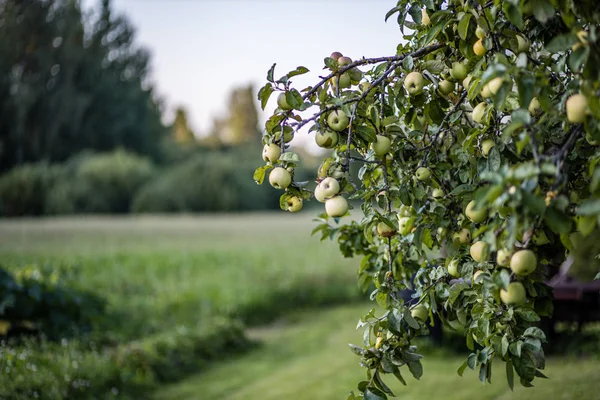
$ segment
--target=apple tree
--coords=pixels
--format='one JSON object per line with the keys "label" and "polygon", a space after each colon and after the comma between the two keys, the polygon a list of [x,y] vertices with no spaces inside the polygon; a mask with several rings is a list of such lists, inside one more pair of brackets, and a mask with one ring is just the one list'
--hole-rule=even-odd
{"label": "apple tree", "polygon": [[[413,338],[429,333],[426,323],[436,314],[447,328],[462,330],[471,353],[457,371],[461,376],[467,367],[477,371],[480,381],[491,381],[492,362],[503,361],[511,389],[516,379],[528,387],[536,377],[543,378],[545,336],[537,322],[552,313],[551,289],[544,283],[550,273],[568,259],[598,271],[600,247],[600,13],[594,1],[546,0],[399,0],[384,19],[396,18],[404,37],[392,56],[353,59],[336,52],[324,58],[325,74],[306,89],[294,87],[292,78],[309,70],[302,66],[276,79],[273,65],[258,96],[263,108],[271,96],[276,96],[278,106],[265,125],[263,158],[266,164],[257,169],[253,178],[260,184],[266,177],[273,186],[282,190],[281,209],[296,212],[312,197],[326,206],[313,233],[337,240],[343,256],[359,258],[358,283],[381,308],[362,317],[364,344],[352,347],[368,376],[348,398],[383,399],[394,395],[384,381],[391,374],[404,384],[408,373],[419,379],[423,370]],[[315,192],[308,189],[308,182],[294,181],[294,170],[301,158],[287,149],[289,141],[307,130],[314,133],[318,145],[331,151],[317,172]],[[402,299],[401,290],[414,289],[412,299]],[[353,219],[347,218],[350,200],[354,206]],[[350,164],[357,164],[358,174],[350,174]]]}

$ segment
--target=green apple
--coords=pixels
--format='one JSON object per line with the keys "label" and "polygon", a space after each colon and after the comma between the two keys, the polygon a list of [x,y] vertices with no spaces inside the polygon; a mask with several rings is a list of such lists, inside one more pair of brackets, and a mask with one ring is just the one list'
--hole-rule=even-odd
{"label": "green apple", "polygon": [[269,176],[269,182],[274,188],[279,189],[284,189],[288,187],[291,183],[291,174],[285,169],[281,167],[275,167],[271,172]]}
{"label": "green apple", "polygon": [[416,170],[415,174],[416,178],[420,181],[425,181],[429,180],[431,176],[431,172],[428,168],[424,167],[420,167]]}
{"label": "green apple", "polygon": [[446,237],[448,232],[448,228],[444,227],[438,227],[437,230],[437,234],[440,239],[442,239]]}
{"label": "green apple", "polygon": [[376,228],[377,232],[377,234],[381,237],[391,237],[395,235],[397,231],[393,228],[389,226],[384,222],[379,222]]}
{"label": "green apple", "polygon": [[474,261],[479,262],[486,262],[489,257],[489,247],[487,243],[482,241],[476,241],[470,248],[470,254]]}
{"label": "green apple", "polygon": [[517,53],[520,53],[527,52],[529,48],[529,42],[524,37],[520,35],[516,35],[517,43]]}
{"label": "green apple", "polygon": [[493,95],[497,94],[503,84],[503,79],[500,77],[496,77],[489,81],[487,84],[491,94]]}
{"label": "green apple", "polygon": [[442,189],[437,188],[432,190],[432,197],[436,199],[439,199],[444,197],[445,193]]}
{"label": "green apple", "polygon": [[326,212],[330,217],[340,217],[344,215],[348,212],[349,206],[347,200],[342,196],[336,196],[329,199],[325,202],[325,206]]}
{"label": "green apple", "polygon": [[492,96],[491,90],[490,89],[489,84],[486,84],[482,87],[481,92],[481,96],[484,98],[488,98]]}
{"label": "green apple", "polygon": [[455,259],[451,260],[447,267],[448,272],[451,276],[456,277],[460,277],[460,273],[458,269],[459,267],[459,263],[458,259]]}
{"label": "green apple", "polygon": [[374,151],[377,156],[382,156],[387,153],[390,149],[391,145],[391,142],[389,138],[385,136],[381,135],[376,135],[376,141],[373,143],[371,143],[371,147]]}
{"label": "green apple", "polygon": [[465,228],[463,228],[460,232],[456,232],[453,236],[453,243],[457,244],[464,245],[468,244],[471,240],[471,234],[469,230]]}
{"label": "green apple", "polygon": [[327,200],[324,195],[323,192],[324,189],[318,185],[317,185],[314,191],[314,196],[316,200],[322,203],[325,203],[326,199]]}
{"label": "green apple", "polygon": [[474,43],[473,47],[473,51],[476,55],[481,57],[481,56],[485,55],[487,51],[483,44],[483,43],[482,39],[480,39]]}
{"label": "green apple", "polygon": [[469,220],[475,223],[480,223],[486,220],[488,216],[488,214],[487,210],[483,209],[476,210],[475,207],[475,202],[476,201],[472,200],[467,205],[465,209],[465,214]]}
{"label": "green apple", "polygon": [[408,74],[407,75],[404,80],[404,87],[410,95],[414,96],[422,93],[424,85],[425,85],[425,81],[421,73],[415,71]]}
{"label": "green apple", "polygon": [[475,106],[475,107],[472,112],[472,118],[474,122],[478,123],[482,123],[484,119],[485,111],[486,111],[487,103],[483,102],[482,102]]}
{"label": "green apple", "polygon": [[480,26],[477,26],[475,33],[477,38],[479,39],[483,39],[486,35],[486,31]]}
{"label": "green apple", "polygon": [[470,85],[472,78],[473,78],[472,75],[468,75],[462,82],[462,86],[466,89],[468,89]]}
{"label": "green apple", "polygon": [[473,278],[473,283],[477,281],[477,278],[482,274],[486,272],[482,270],[478,270],[474,273]]}
{"label": "green apple", "polygon": [[585,121],[586,115],[588,111],[588,103],[587,99],[584,95],[580,94],[575,94],[568,98],[565,104],[566,111],[569,122],[574,123],[581,123]]}
{"label": "green apple", "polygon": [[292,108],[288,103],[286,99],[285,93],[280,93],[277,99],[277,101],[278,107],[279,107],[283,110],[291,110]]}
{"label": "green apple", "polygon": [[303,205],[303,201],[302,198],[296,196],[292,196],[287,199],[287,203],[288,211],[292,212],[293,213],[298,212],[302,209]]}
{"label": "green apple", "polygon": [[438,85],[438,89],[441,94],[445,96],[451,93],[455,90],[455,84],[452,82],[448,80],[442,80]]}
{"label": "green apple", "polygon": [[371,86],[372,85],[368,82],[361,82],[359,85],[359,91],[363,93],[368,90]]}
{"label": "green apple", "polygon": [[264,161],[267,162],[275,163],[279,160],[281,153],[281,147],[273,143],[270,144],[268,144],[264,145],[262,155]]}
{"label": "green apple", "polygon": [[357,83],[362,79],[363,73],[361,70],[356,67],[355,67],[351,69],[346,73],[350,76],[352,82],[355,83]]}
{"label": "green apple", "polygon": [[458,62],[454,62],[450,71],[450,74],[455,80],[460,81],[464,80],[467,76],[467,68],[464,63]]}
{"label": "green apple", "polygon": [[343,56],[342,53],[335,51],[331,53],[330,58],[332,58],[336,60],[337,60],[341,57]]}
{"label": "green apple", "polygon": [[500,249],[497,251],[496,258],[496,263],[500,266],[507,266],[509,265],[512,254],[508,249]]}
{"label": "green apple", "polygon": [[352,63],[352,59],[349,57],[342,56],[342,57],[337,58],[338,66],[343,67],[348,65]]}
{"label": "green apple", "polygon": [[347,128],[349,123],[349,118],[343,110],[334,110],[328,115],[327,122],[330,128],[337,132],[340,132]]}
{"label": "green apple", "polygon": [[537,258],[534,252],[530,250],[520,250],[515,253],[511,258],[510,263],[510,268],[515,274],[520,276],[527,275],[531,274],[536,269],[537,265]]}
{"label": "green apple", "polygon": [[350,88],[351,86],[351,78],[349,73],[343,73],[342,75],[338,77],[338,76],[333,77],[333,83],[334,87],[338,87],[338,84],[341,89]]}
{"label": "green apple", "polygon": [[429,26],[431,23],[431,21],[426,9],[427,8],[423,8],[421,11],[422,15],[422,19],[421,22],[423,26]]}
{"label": "green apple", "polygon": [[491,139],[486,139],[481,142],[482,153],[485,158],[486,157],[490,154],[489,153],[494,146],[495,146],[495,142]]}
{"label": "green apple", "polygon": [[528,111],[534,116],[540,115],[542,111],[540,103],[538,98],[534,97],[531,101],[528,107]]}
{"label": "green apple", "polygon": [[339,136],[336,132],[329,130],[323,131],[317,131],[315,137],[315,141],[318,146],[323,148],[330,149],[334,147],[338,144]]}
{"label": "green apple", "polygon": [[408,217],[404,216],[406,217],[401,217],[398,219],[399,227],[399,231],[401,235],[405,236],[411,233],[412,230],[414,225],[414,218],[412,217]]}
{"label": "green apple", "polygon": [[411,316],[415,319],[422,321],[420,322],[424,322],[427,320],[428,316],[428,312],[427,307],[422,304],[419,304],[411,310]]}
{"label": "green apple", "polygon": [[524,287],[521,282],[513,282],[508,285],[508,290],[501,289],[500,293],[500,297],[502,302],[508,305],[518,305],[524,303],[526,299],[526,292]]}
{"label": "green apple", "polygon": [[341,188],[339,182],[335,178],[331,177],[327,177],[319,183],[318,187],[320,188],[320,195],[322,195],[322,198],[326,200],[335,196],[339,193]]}

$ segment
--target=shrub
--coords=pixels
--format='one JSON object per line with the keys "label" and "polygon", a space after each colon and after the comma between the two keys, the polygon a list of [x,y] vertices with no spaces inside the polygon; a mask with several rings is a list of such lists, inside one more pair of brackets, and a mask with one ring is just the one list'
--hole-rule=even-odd
{"label": "shrub", "polygon": [[95,321],[101,317],[105,307],[105,302],[96,296],[77,289],[74,285],[74,281],[67,270],[61,270],[48,266],[29,265],[19,269],[14,270],[14,276],[0,267],[0,319],[4,333],[12,336],[21,333],[41,333],[52,339],[57,339],[77,333],[90,331]]}
{"label": "shrub", "polygon": [[45,163],[40,163],[36,164],[26,164],[13,169],[0,178],[0,208],[3,215],[9,216],[40,215],[44,214],[46,195],[48,188],[52,183],[55,170]]}
{"label": "shrub", "polygon": [[142,188],[134,200],[132,210],[136,212],[185,212],[257,210],[273,208],[278,208],[278,194],[274,191],[263,192],[251,180],[254,169],[253,165],[245,160],[243,155],[235,151],[225,152],[221,151],[196,155],[188,160],[169,169]]}
{"label": "shrub", "polygon": [[74,211],[86,213],[124,213],[129,211],[131,202],[136,192],[153,174],[153,166],[148,159],[120,150],[110,153],[94,155],[82,161],[78,168],[72,188],[60,186],[65,184],[64,180],[57,188],[70,195],[75,203],[73,207]]}

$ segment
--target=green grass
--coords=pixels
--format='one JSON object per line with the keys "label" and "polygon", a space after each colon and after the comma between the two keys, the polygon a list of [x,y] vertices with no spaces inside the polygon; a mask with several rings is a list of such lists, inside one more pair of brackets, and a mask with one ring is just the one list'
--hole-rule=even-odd
{"label": "green grass", "polygon": [[[299,399],[344,399],[357,382],[365,378],[365,373],[358,364],[358,358],[349,351],[347,343],[361,343],[361,332],[354,329],[358,318],[371,308],[370,304],[343,306],[320,312],[308,311],[293,314],[272,326],[252,331],[252,336],[264,343],[261,348],[239,357],[233,361],[216,366],[207,372],[187,379],[178,384],[167,386],[155,394],[154,399],[218,399],[271,400],[288,398]],[[467,370],[461,379],[455,372],[464,359],[456,355],[449,355],[434,349],[433,354],[424,353],[424,375],[420,381],[409,378],[406,388],[395,382],[394,376],[387,379],[398,398],[414,400],[437,399],[453,400],[474,399],[516,400],[593,399],[600,393],[600,362],[596,360],[569,358],[549,359],[546,372],[550,380],[536,380],[534,389],[516,388],[514,393],[507,387],[503,363],[495,366],[492,384],[481,385],[474,372]]]}
{"label": "green grass", "polygon": [[321,243],[309,234],[314,224],[308,216],[278,213],[187,217],[66,218],[62,219],[4,221],[0,226],[0,260],[4,266],[11,267],[32,262],[75,265],[80,273],[79,282],[82,287],[108,299],[110,313],[116,320],[109,335],[116,340],[136,339],[177,326],[194,326],[207,317],[226,314],[240,317],[250,324],[266,322],[282,311],[298,305],[323,304],[358,297],[355,280],[356,268],[350,260],[343,260],[333,243]]}

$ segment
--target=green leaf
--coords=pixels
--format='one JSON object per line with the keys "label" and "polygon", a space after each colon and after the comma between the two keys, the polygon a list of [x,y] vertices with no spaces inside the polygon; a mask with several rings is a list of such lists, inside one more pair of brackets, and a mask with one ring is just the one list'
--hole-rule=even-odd
{"label": "green leaf", "polygon": [[300,93],[295,89],[291,89],[285,92],[285,97],[287,102],[292,108],[297,109],[301,107],[303,103],[302,97]]}
{"label": "green leaf", "polygon": [[310,71],[305,67],[301,66],[298,66],[295,70],[291,71],[286,75],[289,77],[291,77],[304,74]]}
{"label": "green leaf", "polygon": [[465,360],[458,369],[457,372],[458,375],[462,377],[467,366],[467,360]]}
{"label": "green leaf", "polygon": [[578,215],[589,216],[596,215],[600,214],[600,199],[590,199],[583,201],[579,207],[578,208],[577,213]]}
{"label": "green leaf", "polygon": [[416,360],[418,361],[412,361],[408,363],[408,367],[414,378],[418,380],[422,377],[423,373],[423,368],[420,360]]}
{"label": "green leaf", "polygon": [[411,70],[413,69],[414,65],[414,61],[412,56],[409,56],[405,57],[402,63],[403,68],[410,71]]}
{"label": "green leaf", "polygon": [[367,400],[387,400],[387,398],[386,394],[381,391],[380,389],[374,387],[370,387],[365,390],[365,391],[363,395],[364,399]]}
{"label": "green leaf", "polygon": [[272,82],[274,82],[274,76],[273,78],[274,73],[274,69],[275,69],[276,64],[275,62],[269,70],[267,74],[267,81]]}
{"label": "green leaf", "polygon": [[283,161],[293,163],[298,163],[300,162],[300,158],[298,154],[297,154],[293,152],[287,151],[283,153],[282,153],[280,157],[280,161]]}
{"label": "green leaf", "polygon": [[418,329],[420,328],[420,324],[414,319],[410,313],[411,312],[407,309],[404,313],[403,318],[410,327],[414,329]]}
{"label": "green leaf", "polygon": [[504,334],[501,340],[502,354],[502,356],[505,356],[507,354],[509,346],[509,342],[507,334]]}
{"label": "green leaf", "polygon": [[520,6],[513,4],[509,1],[503,1],[503,10],[510,22],[520,29],[524,28],[523,27],[523,18],[521,8]]}
{"label": "green leaf", "polygon": [[542,341],[546,341],[546,337],[544,333],[540,328],[536,327],[529,327],[523,334],[523,336],[533,337]]}
{"label": "green leaf", "polygon": [[553,232],[561,234],[565,233],[569,233],[571,229],[571,219],[561,211],[553,207],[548,207],[545,214],[544,219],[547,225]]}
{"label": "green leaf", "polygon": [[466,40],[468,32],[469,24],[472,14],[468,13],[466,13],[462,18],[459,23],[458,26],[458,33],[462,40]]}
{"label": "green leaf", "polygon": [[571,33],[563,34],[554,37],[546,46],[546,50],[553,53],[566,51],[579,41],[577,37]]}
{"label": "green leaf", "polygon": [[393,15],[398,12],[403,10],[404,8],[404,6],[396,6],[387,12],[385,16],[385,21],[387,22],[388,19]]}
{"label": "green leaf", "polygon": [[530,309],[518,309],[514,312],[524,320],[528,322],[536,322],[540,320],[540,318],[536,312],[534,310]]}
{"label": "green leaf", "polygon": [[261,109],[264,110],[267,103],[270,97],[274,90],[271,84],[272,83],[267,83],[266,85],[261,88],[258,94],[258,99],[260,100],[261,104]]}
{"label": "green leaf", "polygon": [[254,172],[253,177],[254,181],[259,185],[260,185],[264,182],[265,174],[268,169],[272,168],[273,167],[269,165],[265,165],[265,166],[258,167]]}
{"label": "green leaf", "polygon": [[514,389],[514,375],[513,364],[510,360],[506,362],[506,372],[508,385],[512,392]]}
{"label": "green leaf", "polygon": [[446,68],[445,64],[441,61],[437,60],[431,60],[424,62],[422,65],[423,70],[426,70],[430,72],[435,75],[439,74]]}
{"label": "green leaf", "polygon": [[546,0],[530,0],[530,6],[533,11],[535,18],[542,23],[546,22],[554,16],[555,10],[553,6]]}

